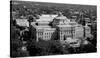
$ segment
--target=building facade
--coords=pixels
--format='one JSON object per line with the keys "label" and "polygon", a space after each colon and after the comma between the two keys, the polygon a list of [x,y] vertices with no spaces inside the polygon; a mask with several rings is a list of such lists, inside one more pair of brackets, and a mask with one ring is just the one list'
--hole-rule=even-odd
{"label": "building facade", "polygon": [[[59,12],[58,16],[55,16],[52,21],[52,26],[50,26],[48,22],[44,21],[44,22],[38,20],[38,21],[35,22],[39,25],[32,25],[32,29],[33,27],[32,31],[33,35],[32,33],[33,36],[36,40],[37,41],[41,40],[39,39],[44,40],[56,40],[65,41],[68,37],[69,39],[69,37],[74,39],[75,38],[83,38],[84,37],[84,30],[83,26],[79,24],[74,21],[72,21],[66,17],[64,16],[60,13]],[[85,32],[85,33],[90,34],[89,31],[90,33],[90,28],[89,27],[85,27],[86,30],[89,30]]]}

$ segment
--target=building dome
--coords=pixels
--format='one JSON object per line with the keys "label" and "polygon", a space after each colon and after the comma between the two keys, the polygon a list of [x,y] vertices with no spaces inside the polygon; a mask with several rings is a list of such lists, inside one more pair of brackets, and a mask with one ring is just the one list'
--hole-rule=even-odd
{"label": "building dome", "polygon": [[61,20],[66,19],[68,18],[62,15],[59,15],[53,19],[60,19],[58,20],[63,19]]}
{"label": "building dome", "polygon": [[67,20],[69,19],[65,16],[62,16],[64,15],[60,12],[59,11],[58,16],[57,16],[53,19],[63,20]]}
{"label": "building dome", "polygon": [[70,21],[67,17],[62,15],[62,13],[59,13],[58,16],[56,16],[53,20],[53,25],[61,25],[68,24]]}

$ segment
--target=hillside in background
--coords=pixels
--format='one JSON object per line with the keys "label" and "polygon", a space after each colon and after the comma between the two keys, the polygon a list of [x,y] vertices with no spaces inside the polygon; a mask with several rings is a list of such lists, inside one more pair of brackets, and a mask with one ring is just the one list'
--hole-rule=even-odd
{"label": "hillside in background", "polygon": [[23,5],[29,8],[31,7],[38,6],[42,6],[55,7],[67,8],[78,9],[92,9],[96,10],[96,5],[85,5],[73,4],[64,4],[66,3],[63,4],[59,3],[55,3],[43,2],[36,2],[24,1],[12,1],[13,3],[11,4],[16,5]]}

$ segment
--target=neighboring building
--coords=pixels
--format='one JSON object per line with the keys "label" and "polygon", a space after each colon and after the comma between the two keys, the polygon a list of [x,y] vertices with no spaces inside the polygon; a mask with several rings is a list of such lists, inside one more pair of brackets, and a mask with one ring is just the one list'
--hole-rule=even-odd
{"label": "neighboring building", "polygon": [[25,27],[29,27],[29,21],[28,23],[27,19],[16,19],[16,23],[17,25]]}
{"label": "neighboring building", "polygon": [[91,23],[91,22],[90,18],[84,18],[86,24],[87,23]]}
{"label": "neighboring building", "polygon": [[91,28],[86,24],[87,25],[83,27],[85,27],[85,37],[89,37],[89,39],[92,35],[91,34]]}

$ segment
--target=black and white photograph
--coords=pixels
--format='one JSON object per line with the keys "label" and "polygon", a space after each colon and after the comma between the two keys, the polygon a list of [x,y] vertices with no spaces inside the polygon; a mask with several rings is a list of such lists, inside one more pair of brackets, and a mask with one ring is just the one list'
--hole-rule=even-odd
{"label": "black and white photograph", "polygon": [[78,54],[93,53],[97,53],[97,5],[86,5],[76,4],[58,3],[44,2],[30,1],[12,0],[8,3],[10,3],[10,57],[32,57],[43,56],[60,55],[65,55]]}

